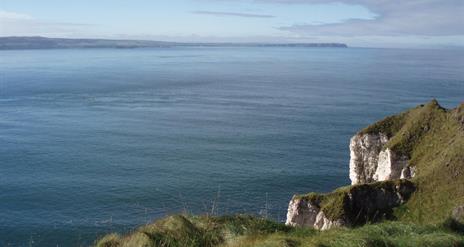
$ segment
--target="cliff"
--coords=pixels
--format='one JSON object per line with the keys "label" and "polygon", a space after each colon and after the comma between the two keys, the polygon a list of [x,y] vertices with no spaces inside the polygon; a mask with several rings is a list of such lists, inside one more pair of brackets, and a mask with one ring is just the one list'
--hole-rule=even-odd
{"label": "cliff", "polygon": [[397,179],[409,179],[415,176],[415,168],[408,165],[408,157],[404,155],[400,155],[387,146],[391,139],[385,133],[380,132],[378,133],[360,133],[351,138],[350,145],[350,175],[349,175],[353,185],[358,184]]}
{"label": "cliff", "polygon": [[367,222],[373,222],[385,219],[394,219],[392,208],[399,206],[409,199],[410,195],[415,191],[415,187],[412,182],[405,180],[397,180],[393,181],[379,182],[371,184],[365,184],[341,188],[331,193],[323,194],[312,193],[300,196],[298,195],[293,197],[289,205],[287,216],[286,225],[297,226],[313,227],[320,230],[326,230],[334,227],[347,226],[355,226],[364,224]]}
{"label": "cliff", "polygon": [[[289,204],[286,224],[293,226],[309,226],[323,230],[339,226],[353,226],[368,222],[374,222],[384,219],[401,219],[421,223],[425,222],[432,223],[443,221],[455,206],[464,203],[464,138],[463,104],[449,111],[441,106],[434,100],[428,103],[394,116],[388,117],[362,130],[350,139],[350,153],[349,174],[352,185],[334,192],[322,195],[313,193],[306,195],[293,197]],[[337,213],[333,213],[335,207]]]}
{"label": "cliff", "polygon": [[388,117],[358,132],[350,141],[350,176],[352,184],[324,194],[312,193],[294,196],[289,204],[286,224],[249,216],[223,216],[219,217],[199,216],[172,216],[141,227],[126,235],[108,234],[95,243],[97,247],[178,246],[220,246],[225,247],[250,246],[290,247],[303,246],[375,247],[394,246],[464,246],[464,104],[450,110],[441,107],[435,99],[427,104],[421,105],[397,115]]}

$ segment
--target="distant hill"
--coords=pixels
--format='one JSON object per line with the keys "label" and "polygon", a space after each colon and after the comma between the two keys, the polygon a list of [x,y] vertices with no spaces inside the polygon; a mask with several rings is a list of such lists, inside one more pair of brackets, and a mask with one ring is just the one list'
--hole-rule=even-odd
{"label": "distant hill", "polygon": [[167,42],[159,41],[137,40],[122,40],[100,39],[77,39],[57,38],[35,37],[0,37],[0,50],[25,49],[57,49],[80,48],[139,48],[162,47],[189,46],[219,47],[234,46],[244,47],[248,46],[253,47],[330,47],[347,48],[347,44],[337,43],[189,43]]}

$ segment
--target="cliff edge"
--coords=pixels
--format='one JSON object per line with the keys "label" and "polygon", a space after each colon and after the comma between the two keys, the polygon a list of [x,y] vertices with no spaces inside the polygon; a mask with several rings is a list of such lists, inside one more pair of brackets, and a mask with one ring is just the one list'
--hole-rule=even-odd
{"label": "cliff edge", "polygon": [[396,115],[388,117],[362,130],[350,139],[350,152],[349,175],[352,185],[327,194],[295,195],[289,203],[286,224],[293,226],[308,226],[323,230],[341,226],[353,226],[385,219],[400,219],[420,223],[434,223],[444,220],[456,205],[464,204],[464,103],[452,110],[442,108],[435,99],[428,103]]}
{"label": "cliff edge", "polygon": [[429,246],[464,246],[464,103],[451,111],[442,107],[434,100],[424,105],[421,105],[397,115],[388,117],[358,132],[350,141],[350,176],[352,184],[326,194],[310,193],[303,195],[295,195],[289,203],[286,225],[261,218],[241,215],[229,216],[196,216],[188,215],[170,216],[139,228],[126,235],[109,234],[96,241],[94,246],[101,247],[179,247],[183,246],[206,247],[254,247],[258,246],[281,247],[314,247],[318,246],[351,247],[368,246],[372,247]]}

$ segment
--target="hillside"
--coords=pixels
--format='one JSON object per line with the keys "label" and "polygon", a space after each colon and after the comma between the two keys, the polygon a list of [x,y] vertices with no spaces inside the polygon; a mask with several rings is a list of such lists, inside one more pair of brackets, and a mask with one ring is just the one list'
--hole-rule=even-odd
{"label": "hillside", "polygon": [[350,165],[350,169],[353,185],[340,188],[328,194],[310,193],[306,195],[297,195],[290,201],[287,225],[249,216],[225,216],[219,217],[197,216],[172,216],[142,227],[127,235],[122,236],[113,234],[104,237],[95,244],[100,247],[128,246],[464,246],[464,207],[456,208],[464,203],[464,103],[451,111],[442,107],[434,100],[424,105],[421,105],[397,115],[388,117],[362,130],[353,137],[350,146],[352,155]]}
{"label": "hillside", "polygon": [[433,100],[426,105],[422,105],[393,117],[389,117],[363,130],[363,133],[384,132],[391,136],[387,146],[397,153],[405,156],[409,159],[408,165],[415,168],[417,175],[410,180],[417,186],[416,191],[404,205],[394,211],[399,220],[421,224],[426,223],[440,223],[448,217],[453,208],[464,203],[464,103],[452,110],[448,110],[440,106],[437,101]]}
{"label": "hillside", "polygon": [[168,42],[144,40],[125,40],[103,39],[80,39],[58,38],[36,37],[0,37],[0,50],[25,49],[59,49],[82,48],[145,48],[168,47],[180,47],[190,46],[213,47],[294,47],[327,47],[346,48],[347,44],[335,43],[192,43]]}

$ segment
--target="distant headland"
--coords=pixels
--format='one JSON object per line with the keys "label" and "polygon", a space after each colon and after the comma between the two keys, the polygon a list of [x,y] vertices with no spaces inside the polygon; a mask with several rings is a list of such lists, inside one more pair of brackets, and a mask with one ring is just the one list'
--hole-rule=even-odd
{"label": "distant headland", "polygon": [[0,50],[33,49],[60,49],[83,48],[146,48],[169,47],[194,47],[192,46],[201,47],[313,47],[342,48],[347,48],[348,46],[342,43],[205,43],[191,42],[193,43],[155,41],[145,40],[127,40],[105,39],[79,39],[57,38],[51,38],[36,36],[32,37],[0,37]]}

